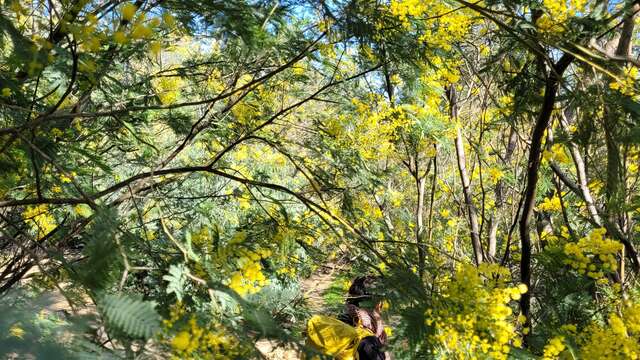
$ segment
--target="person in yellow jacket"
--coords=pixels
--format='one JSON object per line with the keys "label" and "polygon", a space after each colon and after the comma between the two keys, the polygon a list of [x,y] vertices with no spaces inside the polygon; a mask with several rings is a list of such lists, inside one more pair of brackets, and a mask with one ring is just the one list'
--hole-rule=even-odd
{"label": "person in yellow jacket", "polygon": [[367,338],[374,335],[371,331],[360,326],[351,326],[335,318],[322,315],[314,315],[309,320],[307,326],[307,333],[308,343],[324,354],[332,356],[338,360],[369,360],[362,357],[358,354],[360,343]]}
{"label": "person in yellow jacket", "polygon": [[381,302],[377,302],[372,310],[360,305],[372,302],[373,296],[366,290],[374,279],[373,277],[358,277],[353,282],[349,290],[345,309],[345,313],[341,314],[338,319],[321,315],[315,315],[308,321],[307,334],[309,344],[325,354],[332,356],[338,360],[385,360],[386,356],[382,348],[386,343],[386,335],[380,313],[381,307]]}

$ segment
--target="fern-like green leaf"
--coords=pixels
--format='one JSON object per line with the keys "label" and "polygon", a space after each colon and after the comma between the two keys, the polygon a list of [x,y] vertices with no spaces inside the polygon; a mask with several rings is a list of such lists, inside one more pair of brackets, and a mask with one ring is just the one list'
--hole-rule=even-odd
{"label": "fern-like green leaf", "polygon": [[163,280],[168,281],[167,288],[166,290],[168,294],[175,293],[178,300],[182,301],[183,296],[187,279],[187,274],[186,276],[188,270],[184,264],[180,264],[178,265],[172,265],[170,266],[168,275],[163,276]]}
{"label": "fern-like green leaf", "polygon": [[128,295],[112,295],[103,295],[98,303],[99,309],[101,313],[107,321],[108,326],[114,329],[134,338],[140,338],[147,339],[151,337],[158,331],[160,324],[160,317],[156,311],[154,302],[145,301]]}

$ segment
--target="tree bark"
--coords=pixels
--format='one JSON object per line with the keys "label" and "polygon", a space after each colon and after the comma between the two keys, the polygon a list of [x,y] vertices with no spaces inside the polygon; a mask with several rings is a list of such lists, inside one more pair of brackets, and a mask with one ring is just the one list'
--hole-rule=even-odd
{"label": "tree bark", "polygon": [[[588,180],[586,170],[586,165],[577,145],[572,140],[568,145],[575,167],[577,176],[578,184],[589,213],[594,222],[599,226],[602,226],[602,222],[599,215],[588,185]],[[562,116],[560,123],[565,132],[568,131],[568,122],[565,116]]]}
{"label": "tree bark", "polygon": [[[461,128],[456,124],[457,130],[455,144],[458,168],[462,184],[465,206],[470,224],[470,234],[474,256],[474,260],[477,266],[483,262],[483,252],[480,237],[477,210],[473,203],[470,180],[466,168],[466,158],[462,136]],[[447,87],[447,94],[450,105],[450,115],[451,119],[457,122],[458,115],[457,106],[457,95],[454,85]]]}
{"label": "tree bark", "polygon": [[423,221],[424,207],[425,187],[426,183],[426,177],[422,177],[417,180],[418,200],[418,204],[416,210],[416,239],[418,251],[419,261],[418,265],[419,275],[421,279],[424,277],[425,270],[426,256],[424,242],[424,225]]}
{"label": "tree bark", "polygon": [[529,333],[524,336],[524,345],[528,346],[528,338],[532,334],[530,312],[531,297],[533,290],[531,286],[531,241],[529,227],[535,204],[536,189],[538,178],[538,171],[540,166],[542,143],[545,131],[548,127],[555,103],[559,82],[563,73],[573,60],[573,56],[569,54],[564,54],[560,60],[555,64],[549,73],[546,81],[543,104],[535,124],[531,137],[531,143],[529,152],[527,172],[527,180],[524,197],[523,210],[519,223],[519,232],[521,243],[521,249],[522,253],[520,265],[521,282],[527,286],[528,290],[521,298],[519,303],[521,314],[526,317],[524,327],[529,327]]}
{"label": "tree bark", "polygon": [[635,19],[637,15],[640,10],[640,4],[636,3],[629,10],[625,18],[616,50],[615,54],[616,56],[627,57],[631,55],[631,47],[633,35],[635,24]]}
{"label": "tree bark", "polygon": [[437,153],[437,147],[434,143],[434,148],[436,152],[433,158],[433,173],[432,178],[429,209],[428,222],[428,238],[427,240],[430,245],[432,243],[433,227],[433,217],[435,196],[436,184],[436,179],[438,174]]}
{"label": "tree bark", "polygon": [[[495,259],[497,248],[497,232],[499,227],[500,221],[497,215],[503,207],[504,201],[504,188],[503,180],[500,179],[496,184],[495,189],[495,208],[492,214],[490,221],[488,245],[488,259]],[[503,162],[504,166],[508,166],[516,146],[517,142],[517,134],[513,126],[510,130],[509,138]]]}

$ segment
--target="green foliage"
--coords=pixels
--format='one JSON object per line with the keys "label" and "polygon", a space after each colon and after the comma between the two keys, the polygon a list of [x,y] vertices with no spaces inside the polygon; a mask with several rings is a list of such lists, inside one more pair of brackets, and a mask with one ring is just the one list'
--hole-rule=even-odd
{"label": "green foliage", "polygon": [[182,301],[184,294],[187,278],[186,272],[188,271],[184,265],[180,264],[181,265],[170,265],[168,275],[163,276],[163,280],[169,281],[167,285],[166,290],[168,294],[175,293],[178,301]]}
{"label": "green foliage", "polygon": [[160,319],[158,314],[155,309],[156,304],[154,302],[144,301],[137,297],[126,295],[110,294],[100,295],[98,302],[98,308],[110,328],[128,337],[137,338],[148,339],[154,336],[160,330]]}
{"label": "green foliage", "polygon": [[306,309],[299,307],[304,295],[301,291],[299,284],[295,283],[279,281],[274,281],[258,293],[251,296],[251,302],[265,309],[278,324],[285,328],[295,330],[302,330],[294,328],[301,325],[299,320],[307,318],[309,314]]}
{"label": "green foliage", "polygon": [[59,300],[50,294],[38,296],[24,292],[14,292],[4,296],[1,308],[3,315],[0,320],[0,330],[3,335],[0,339],[0,356],[5,358],[15,354],[19,356],[33,356],[37,358],[60,359],[69,358],[73,356],[72,350],[57,342],[58,338],[71,329],[70,324],[60,315],[43,310]]}
{"label": "green foliage", "polygon": [[104,209],[96,214],[93,220],[90,230],[85,233],[83,242],[85,245],[83,249],[84,259],[73,266],[74,269],[73,276],[77,277],[84,285],[91,289],[98,291],[108,288],[116,281],[118,273],[121,268],[121,259],[118,255],[119,250],[116,241],[118,226],[117,215],[113,209]]}
{"label": "green foliage", "polygon": [[[313,310],[335,315],[343,311],[349,280],[366,273],[378,276],[376,295],[385,300],[383,316],[392,333],[388,349],[399,359],[466,357],[505,359],[596,357],[614,343],[620,357],[632,357],[637,341],[640,227],[640,146],[637,60],[624,57],[640,43],[631,13],[634,2],[535,0],[473,2],[441,0],[342,1],[188,1],[130,2],[5,0],[0,6],[0,242],[1,351],[52,358],[206,358],[241,359],[258,356],[255,342],[264,338],[303,352],[305,322]],[[321,269],[338,265],[339,270],[311,310],[305,297]],[[52,305],[39,295],[53,291],[69,297],[65,317],[39,313]],[[596,232],[600,238],[574,253],[578,242]]]}
{"label": "green foliage", "polygon": [[334,314],[338,314],[344,311],[345,294],[346,286],[350,281],[350,278],[347,276],[336,276],[327,290],[323,294],[322,296],[328,311]]}

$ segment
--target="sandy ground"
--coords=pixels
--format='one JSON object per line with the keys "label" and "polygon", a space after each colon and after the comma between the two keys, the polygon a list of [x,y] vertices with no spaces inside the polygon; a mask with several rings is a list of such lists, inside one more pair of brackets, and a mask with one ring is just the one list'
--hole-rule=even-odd
{"label": "sandy ground", "polygon": [[[335,264],[330,264],[302,281],[301,287],[303,291],[305,299],[312,313],[320,313],[324,312],[325,304],[323,295],[331,285],[338,269]],[[302,359],[301,355],[294,349],[282,346],[273,341],[264,339],[257,342],[256,347],[267,360],[298,360]]]}

